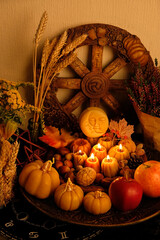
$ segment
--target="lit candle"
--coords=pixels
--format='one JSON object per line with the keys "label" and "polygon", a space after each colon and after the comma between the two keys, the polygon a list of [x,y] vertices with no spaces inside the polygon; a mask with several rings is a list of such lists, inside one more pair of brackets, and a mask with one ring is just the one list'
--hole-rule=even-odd
{"label": "lit candle", "polygon": [[94,146],[93,147],[91,150],[91,153],[95,153],[94,154],[98,159],[100,162],[104,159],[102,158],[104,158],[108,155],[107,154],[106,148],[99,143]]}
{"label": "lit candle", "polygon": [[110,177],[112,177],[116,176],[118,172],[119,168],[119,165],[117,159],[113,157],[110,157],[108,154],[107,157],[105,157],[102,161],[101,166],[101,170],[104,175],[104,176],[112,178]]}
{"label": "lit candle", "polygon": [[121,143],[119,146],[119,147],[118,151],[121,152],[123,152],[122,145]]}
{"label": "lit candle", "polygon": [[110,156],[111,157],[115,157],[118,161],[120,160],[129,159],[130,156],[128,151],[127,148],[126,148],[120,144],[121,145],[117,145],[111,148],[108,153]]}
{"label": "lit candle", "polygon": [[98,158],[95,156],[94,156],[93,152],[90,157],[85,160],[85,162],[84,166],[86,167],[90,167],[94,169],[97,173],[100,172],[100,164]]}
{"label": "lit candle", "polygon": [[83,165],[85,161],[87,158],[87,157],[86,153],[81,151],[80,149],[79,151],[73,154],[74,162],[74,166],[76,167],[78,165]]}

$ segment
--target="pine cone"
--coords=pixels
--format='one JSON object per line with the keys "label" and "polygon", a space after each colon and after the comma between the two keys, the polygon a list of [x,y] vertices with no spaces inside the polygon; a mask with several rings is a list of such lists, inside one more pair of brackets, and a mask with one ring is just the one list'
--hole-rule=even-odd
{"label": "pine cone", "polygon": [[144,162],[144,158],[142,156],[138,156],[135,154],[131,154],[130,159],[128,161],[128,165],[130,169],[135,169],[141,164]]}

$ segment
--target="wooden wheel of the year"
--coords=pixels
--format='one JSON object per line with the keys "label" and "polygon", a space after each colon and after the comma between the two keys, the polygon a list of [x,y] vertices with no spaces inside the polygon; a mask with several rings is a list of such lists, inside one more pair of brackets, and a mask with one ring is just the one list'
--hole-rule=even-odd
{"label": "wooden wheel of the year", "polygon": [[[88,45],[91,47],[91,67],[89,68],[77,57],[75,61],[69,66],[76,74],[77,78],[65,78],[59,77],[55,78],[45,101],[44,108],[45,125],[52,125],[59,128],[64,127],[64,126],[75,131],[78,129],[78,124],[75,116],[71,113],[78,107],[85,102],[89,102],[89,106],[99,106],[101,101],[108,105],[114,112],[118,112],[119,108],[119,104],[116,98],[111,94],[111,90],[123,89],[125,88],[123,80],[119,81],[118,79],[111,79],[115,74],[127,64],[130,63],[133,69],[140,63],[145,76],[147,77],[151,72],[153,68],[153,62],[148,51],[146,49],[137,36],[131,34],[124,30],[117,27],[105,24],[90,24],[68,29],[68,42],[72,42],[74,38],[79,36],[84,33],[88,33],[88,36],[81,46]],[[106,45],[111,47],[117,51],[117,58],[113,60],[110,64],[103,68],[102,67],[102,58],[103,50]],[[62,105],[57,99],[55,90],[60,88],[67,89],[75,89],[75,94],[69,101]]]}

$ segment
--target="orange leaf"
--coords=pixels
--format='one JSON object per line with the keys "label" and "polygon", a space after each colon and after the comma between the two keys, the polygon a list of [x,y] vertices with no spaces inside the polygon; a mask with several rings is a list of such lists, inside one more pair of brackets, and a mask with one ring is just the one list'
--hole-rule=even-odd
{"label": "orange leaf", "polygon": [[69,135],[71,134],[64,129],[61,129],[61,134],[60,132],[57,128],[50,126],[46,126],[45,129],[46,129],[45,133],[46,134],[41,137],[39,137],[40,140],[52,147],[57,148],[64,147],[71,143],[75,138],[76,137]]}

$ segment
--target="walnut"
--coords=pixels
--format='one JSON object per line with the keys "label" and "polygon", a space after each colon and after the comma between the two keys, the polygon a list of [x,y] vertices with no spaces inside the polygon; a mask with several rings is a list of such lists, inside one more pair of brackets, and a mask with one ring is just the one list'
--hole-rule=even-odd
{"label": "walnut", "polygon": [[78,184],[84,186],[88,186],[93,183],[96,177],[96,172],[93,168],[87,167],[86,167],[82,169],[77,173],[76,180]]}

